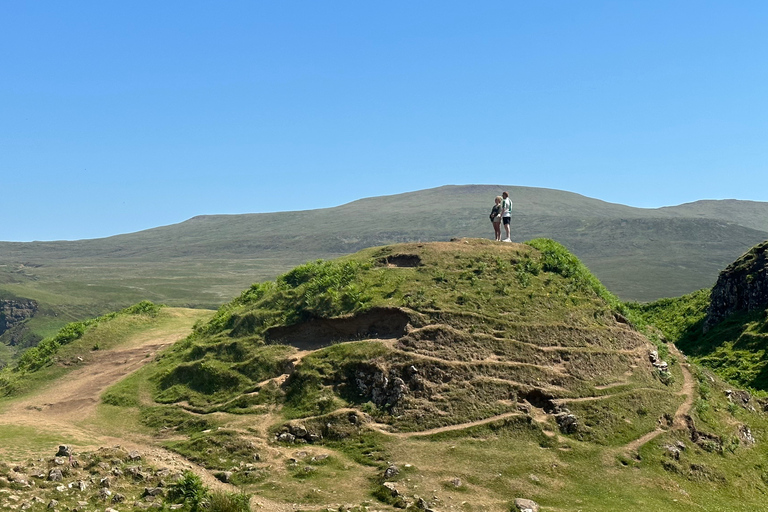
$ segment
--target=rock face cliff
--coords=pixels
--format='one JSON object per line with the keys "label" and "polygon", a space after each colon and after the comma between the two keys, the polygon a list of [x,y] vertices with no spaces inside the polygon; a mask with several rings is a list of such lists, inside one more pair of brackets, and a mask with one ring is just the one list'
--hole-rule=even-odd
{"label": "rock face cliff", "polygon": [[705,331],[714,326],[732,314],[738,312],[749,312],[768,308],[768,240],[751,249],[721,272],[716,283],[711,292],[711,302],[708,309],[704,327]]}
{"label": "rock face cliff", "polygon": [[14,300],[0,300],[0,335],[1,335],[19,325],[27,319],[32,317],[38,311],[38,306],[37,301],[20,299]]}

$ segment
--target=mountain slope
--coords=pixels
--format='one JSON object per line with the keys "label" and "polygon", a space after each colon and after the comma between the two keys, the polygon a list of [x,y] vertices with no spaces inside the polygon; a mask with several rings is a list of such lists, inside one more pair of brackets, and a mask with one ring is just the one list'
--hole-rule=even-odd
{"label": "mountain slope", "polygon": [[331,258],[369,247],[398,242],[448,240],[455,237],[490,237],[491,227],[486,217],[494,196],[507,187],[514,201],[513,238],[519,241],[540,237],[556,238],[584,261],[612,291],[624,299],[651,300],[665,296],[675,296],[712,285],[719,270],[750,247],[768,238],[765,227],[765,204],[739,201],[707,201],[660,209],[640,209],[601,201],[571,193],[535,187],[451,186],[391,196],[364,199],[333,208],[303,212],[200,216],[179,224],[101,239],[63,242],[0,243],[0,299],[32,299],[40,304],[39,316],[28,324],[39,336],[49,335],[65,322],[101,314],[143,300],[182,306],[218,307],[251,283],[270,279],[296,265],[319,258]]}
{"label": "mountain slope", "polygon": [[[156,432],[157,440],[212,471],[230,471],[229,480],[260,497],[302,508],[336,508],[345,504],[387,509],[419,504],[436,509],[509,510],[515,498],[535,499],[546,510],[721,510],[746,510],[758,504],[767,488],[758,469],[767,447],[746,434],[768,426],[764,414],[728,405],[721,382],[680,363],[680,356],[663,344],[658,347],[625,322],[621,305],[562,245],[539,239],[529,245],[499,244],[484,240],[460,240],[447,243],[412,243],[368,249],[332,262],[304,264],[270,282],[252,286],[131,382],[106,392],[109,404],[125,404],[125,416],[168,418]],[[698,383],[707,382],[707,395],[697,394]],[[739,489],[755,490],[745,497]],[[145,390],[137,404],[137,389]]]}

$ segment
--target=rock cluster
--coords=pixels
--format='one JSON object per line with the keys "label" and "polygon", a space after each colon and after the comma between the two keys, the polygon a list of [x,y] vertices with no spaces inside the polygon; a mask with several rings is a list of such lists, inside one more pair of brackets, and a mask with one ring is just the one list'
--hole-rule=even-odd
{"label": "rock cluster", "polygon": [[0,335],[25,321],[36,313],[38,309],[38,305],[36,301],[30,300],[23,300],[0,300]]}
{"label": "rock cluster", "polygon": [[131,501],[129,497],[133,496],[132,507],[140,509],[163,508],[163,498],[166,486],[182,477],[181,473],[167,468],[157,469],[147,466],[136,465],[142,458],[138,452],[128,452],[118,447],[100,449],[93,453],[75,454],[69,445],[60,445],[54,457],[9,467],[0,462],[0,487],[11,487],[12,491],[0,489],[0,508],[25,511],[40,503],[52,511],[63,510],[78,512],[96,511]]}
{"label": "rock cluster", "polygon": [[721,272],[716,283],[711,292],[711,301],[704,324],[705,332],[732,314],[738,312],[748,312],[765,309],[768,305],[768,240],[754,247]]}
{"label": "rock cluster", "polygon": [[[361,395],[369,397],[372,402],[378,406],[391,408],[397,405],[400,401],[409,391],[409,387],[401,376],[394,370],[387,371],[379,366],[373,365],[366,365],[359,367],[355,373],[355,384]],[[412,380],[418,380],[418,370],[412,366],[408,369]]]}

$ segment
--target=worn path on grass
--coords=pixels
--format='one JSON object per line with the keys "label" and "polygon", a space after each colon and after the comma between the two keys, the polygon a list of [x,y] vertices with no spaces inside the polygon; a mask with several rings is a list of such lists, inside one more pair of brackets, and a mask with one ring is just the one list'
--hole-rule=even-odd
{"label": "worn path on grass", "polygon": [[[675,430],[687,429],[684,417],[689,414],[693,404],[695,386],[694,379],[687,363],[681,363],[681,368],[683,375],[683,385],[681,390],[675,394],[686,397],[684,401],[677,409],[674,416],[671,428]],[[648,442],[669,430],[660,426],[654,430],[631,442],[624,446],[622,450],[626,453],[630,453],[635,451]],[[674,351],[679,360],[683,360],[684,356],[672,346],[672,351]]]}
{"label": "worn path on grass", "polygon": [[[200,311],[170,308],[163,311],[170,318],[156,327],[140,331],[115,348],[90,352],[77,368],[32,394],[10,402],[0,413],[0,425],[6,425],[30,428],[37,432],[46,431],[64,438],[77,439],[80,443],[75,447],[80,451],[93,450],[103,446],[121,445],[125,449],[139,451],[144,459],[151,463],[179,470],[192,470],[199,475],[209,487],[219,488],[227,487],[203,469],[180,456],[156,445],[149,440],[134,434],[124,438],[106,435],[92,424],[101,395],[106,389],[151,361],[158,352],[188,335],[194,322],[202,315]],[[0,454],[5,452],[3,444],[0,439]]]}

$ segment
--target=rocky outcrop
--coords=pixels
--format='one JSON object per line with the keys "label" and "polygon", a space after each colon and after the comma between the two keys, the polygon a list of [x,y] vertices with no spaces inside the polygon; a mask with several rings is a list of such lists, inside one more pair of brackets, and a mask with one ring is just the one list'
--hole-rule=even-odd
{"label": "rocky outcrop", "polygon": [[711,301],[704,324],[705,332],[732,314],[738,312],[750,312],[768,308],[768,252],[768,240],[754,247],[721,272],[716,283],[711,292]]}
{"label": "rocky outcrop", "polygon": [[38,309],[37,301],[21,299],[15,300],[0,300],[0,335],[20,324],[35,314]]}

